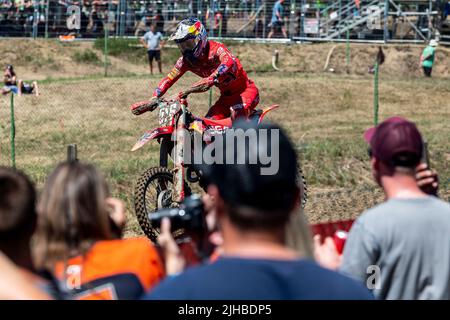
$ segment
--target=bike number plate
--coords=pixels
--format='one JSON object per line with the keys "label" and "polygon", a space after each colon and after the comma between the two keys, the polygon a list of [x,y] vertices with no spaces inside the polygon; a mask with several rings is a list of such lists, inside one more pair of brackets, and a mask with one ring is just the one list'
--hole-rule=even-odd
{"label": "bike number plate", "polygon": [[174,102],[160,107],[159,112],[159,125],[162,126],[169,126],[171,123],[173,117],[178,110],[180,105],[176,102]]}

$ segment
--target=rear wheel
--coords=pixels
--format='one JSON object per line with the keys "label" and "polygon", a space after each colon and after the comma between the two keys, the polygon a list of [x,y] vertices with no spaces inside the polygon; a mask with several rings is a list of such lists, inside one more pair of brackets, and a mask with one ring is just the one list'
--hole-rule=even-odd
{"label": "rear wheel", "polygon": [[[177,206],[177,203],[172,202],[173,179],[173,175],[170,169],[163,167],[153,167],[145,171],[138,180],[135,189],[134,193],[135,211],[138,222],[142,230],[149,239],[155,243],[159,234],[159,229],[152,227],[151,222],[148,217],[148,215],[160,209]],[[189,196],[191,192],[187,184],[185,184],[185,194]],[[179,235],[181,231],[177,231],[174,235]]]}

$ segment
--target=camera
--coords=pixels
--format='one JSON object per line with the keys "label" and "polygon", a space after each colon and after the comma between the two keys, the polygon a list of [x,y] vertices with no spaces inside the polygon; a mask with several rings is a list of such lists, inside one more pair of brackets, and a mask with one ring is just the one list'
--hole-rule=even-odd
{"label": "camera", "polygon": [[174,231],[180,229],[197,232],[202,232],[206,230],[206,225],[204,207],[203,202],[200,196],[195,194],[188,197],[181,203],[180,207],[174,208],[165,208],[148,214],[148,218],[150,221],[152,226],[156,228],[160,228],[162,219],[166,217],[170,219],[171,225],[171,230]]}

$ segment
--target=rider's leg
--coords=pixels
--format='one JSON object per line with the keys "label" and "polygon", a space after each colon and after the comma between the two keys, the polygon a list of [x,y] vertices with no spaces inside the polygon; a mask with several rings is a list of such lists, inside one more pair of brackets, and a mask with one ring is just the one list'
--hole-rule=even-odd
{"label": "rider's leg", "polygon": [[23,80],[19,79],[18,82],[18,87],[17,85],[18,91],[18,96],[21,96],[22,94],[22,92]]}
{"label": "rider's leg", "polygon": [[35,95],[38,96],[40,95],[39,90],[39,89],[38,85],[36,81],[35,80],[32,84],[33,86],[34,92],[35,90]]}
{"label": "rider's leg", "polygon": [[161,55],[161,51],[159,50],[157,51],[156,52],[156,58],[155,56],[158,65],[159,73],[162,73],[162,66]]}
{"label": "rider's leg", "polygon": [[153,52],[149,50],[147,53],[148,53],[148,57],[149,65],[150,72],[153,76]]}
{"label": "rider's leg", "polygon": [[[221,96],[220,97],[212,107],[211,107],[206,115],[206,117],[216,120],[219,120],[227,118],[231,116],[230,109],[229,109],[232,104],[233,106],[233,102],[236,98],[237,97]],[[229,99],[232,98],[234,99]]]}
{"label": "rider's leg", "polygon": [[231,113],[230,108],[232,108],[235,112],[235,117],[243,117],[247,118],[252,112],[259,103],[259,91],[258,89],[252,80],[249,80],[248,84],[245,90],[241,93],[237,95],[229,96],[221,96],[217,102],[211,107],[206,116],[207,117],[212,119],[219,120],[230,117]]}
{"label": "rider's leg", "polygon": [[245,117],[247,118],[251,114],[258,104],[259,102],[259,91],[258,89],[252,80],[249,80],[249,83],[247,87],[240,95],[242,103],[242,110],[237,110],[237,112],[236,116],[239,117]]}

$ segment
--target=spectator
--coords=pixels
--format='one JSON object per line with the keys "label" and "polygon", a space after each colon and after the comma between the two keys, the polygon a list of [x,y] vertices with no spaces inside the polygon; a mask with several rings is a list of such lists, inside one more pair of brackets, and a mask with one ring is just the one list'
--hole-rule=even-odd
{"label": "spectator", "polygon": [[156,15],[153,18],[153,24],[157,25],[156,26],[156,32],[161,32],[159,33],[164,34],[164,26],[165,22],[164,17],[162,13],[162,9],[158,8],[157,11]]}
{"label": "spectator", "polygon": [[[34,187],[28,178],[22,173],[10,168],[0,167],[0,252],[2,252],[11,260],[21,277],[33,287],[57,298],[61,297],[60,293],[51,276],[47,274],[38,272],[33,264],[30,246],[31,239],[35,229],[37,217],[35,205],[36,195]],[[3,275],[4,270],[1,267],[0,271]]]}
{"label": "spectator", "polygon": [[[399,117],[393,117],[386,120],[375,128],[368,129],[364,136],[370,147],[372,171],[375,180],[383,188],[387,201],[365,212],[356,220],[350,231],[341,261],[337,255],[331,241],[327,241],[321,246],[316,238],[318,258],[330,266],[340,267],[342,271],[365,283],[373,273],[367,274],[368,267],[377,272],[375,283],[371,282],[374,294],[380,299],[450,299],[450,205],[433,196],[428,195],[421,190],[416,180],[415,169],[421,161],[422,149],[422,137],[415,124]],[[423,177],[420,173],[419,178]]]}
{"label": "spectator", "polygon": [[162,73],[161,52],[161,46],[163,45],[161,32],[156,31],[156,25],[152,24],[149,31],[141,38],[141,42],[147,50],[148,58],[149,62],[150,72],[153,76],[153,59],[157,60],[158,65],[159,73]]}
{"label": "spectator", "polygon": [[17,76],[14,70],[14,69],[13,65],[7,65],[4,72],[3,81],[4,85],[2,89],[2,94],[6,94],[10,92],[18,93],[17,80]]}
{"label": "spectator", "polygon": [[0,300],[46,300],[52,298],[41,290],[35,287],[33,283],[30,283],[30,278],[23,274],[22,270],[13,263],[1,252],[0,253]]}
{"label": "spectator", "polygon": [[[300,257],[297,251],[288,248],[286,244],[286,226],[292,214],[298,214],[300,203],[300,192],[296,182],[297,161],[295,152],[291,143],[285,134],[278,126],[266,124],[259,127],[244,121],[236,122],[237,133],[239,139],[254,133],[258,137],[259,144],[242,143],[237,146],[233,138],[227,138],[230,131],[224,137],[223,145],[233,149],[234,161],[238,156],[246,164],[215,164],[202,168],[203,174],[207,181],[207,192],[214,200],[211,206],[204,205],[217,215],[218,226],[223,238],[223,252],[215,263],[192,268],[181,274],[168,279],[144,297],[148,299],[210,299],[214,300],[245,299],[368,299],[372,297],[366,288],[346,277],[319,267],[314,262]],[[177,248],[170,234],[170,223],[166,219],[162,228],[163,248],[173,268],[170,273],[176,272]],[[271,157],[278,157],[278,171],[273,175],[261,175],[262,164],[250,164],[255,155],[267,154],[272,149]],[[254,131],[258,128],[268,130],[269,136],[265,135],[263,130]],[[278,152],[268,146],[279,146]]]}
{"label": "spectator", "polygon": [[227,34],[227,19],[225,14],[224,11],[219,9],[215,14],[214,17],[214,34],[221,37],[225,37]]}
{"label": "spectator", "polygon": [[27,83],[22,80],[19,80],[19,90],[18,95],[20,96],[23,94],[33,94],[33,93],[37,96],[39,96],[39,90],[38,86],[37,81],[33,81],[31,84],[31,85]]}
{"label": "spectator", "polygon": [[284,25],[284,18],[283,14],[284,10],[283,6],[284,0],[278,0],[273,6],[271,22],[270,27],[271,25],[271,30],[268,35],[268,38],[272,38],[275,32],[279,31],[281,29],[284,38],[287,38],[287,34],[286,29]]}
{"label": "spectator", "polygon": [[163,277],[162,265],[155,249],[147,238],[120,239],[122,229],[125,219],[123,202],[109,197],[105,180],[93,166],[77,162],[67,162],[59,165],[50,175],[45,185],[39,208],[39,220],[36,238],[36,248],[35,255],[38,266],[51,271],[66,289],[78,299],[134,299],[153,286]]}
{"label": "spectator", "polygon": [[39,93],[38,85],[36,81],[33,81],[31,85],[29,85],[19,78],[19,81],[12,65],[8,65],[5,70],[4,75],[4,86],[1,91],[3,95],[5,95],[12,92],[20,96],[23,94],[31,94],[34,92],[38,97]]}
{"label": "spectator", "polygon": [[138,37],[141,33],[142,32],[145,34],[149,30],[148,26],[151,22],[151,17],[149,16],[144,16],[136,25],[135,36]]}
{"label": "spectator", "polygon": [[97,11],[98,10],[93,9],[90,16],[89,23],[87,28],[90,32],[92,35],[97,36],[103,35],[104,31],[104,24],[99,15]]}
{"label": "spectator", "polygon": [[428,45],[423,51],[422,56],[421,54],[420,60],[423,70],[425,76],[427,77],[431,77],[432,69],[434,63],[435,55],[435,48],[437,47],[438,43],[435,39],[431,39]]}

